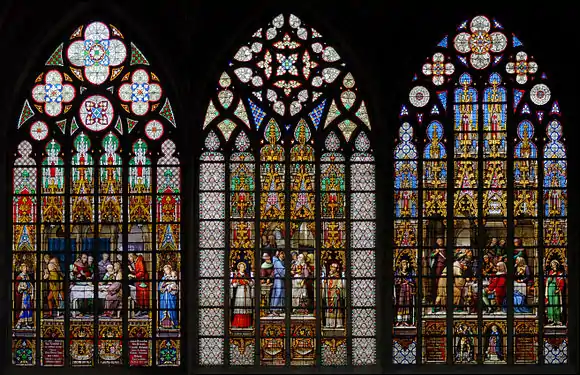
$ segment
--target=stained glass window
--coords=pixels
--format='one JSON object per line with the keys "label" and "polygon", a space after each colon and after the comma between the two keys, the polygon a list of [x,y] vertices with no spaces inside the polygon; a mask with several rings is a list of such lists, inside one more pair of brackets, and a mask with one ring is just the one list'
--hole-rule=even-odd
{"label": "stained glass window", "polygon": [[567,195],[567,162],[560,107],[550,88],[547,76],[521,41],[497,20],[482,15],[463,22],[453,33],[443,37],[411,83],[409,98],[401,107],[399,135],[394,152],[394,230],[393,363],[400,364],[489,364],[567,364],[568,322]]}
{"label": "stained glass window", "polygon": [[171,106],[160,80],[141,51],[114,26],[100,22],[93,22],[79,27],[58,46],[32,82],[17,123],[17,148],[13,160],[13,232],[12,332],[13,364],[19,366],[72,367],[90,367],[98,365],[175,366],[180,365],[181,308],[180,208],[181,184],[179,155],[173,138],[176,125]]}
{"label": "stained glass window", "polygon": [[375,266],[375,162],[370,140],[370,124],[365,103],[355,81],[338,52],[326,43],[321,34],[294,15],[280,15],[252,35],[248,43],[241,46],[219,79],[215,93],[209,101],[203,125],[203,142],[199,169],[199,253],[198,360],[200,365],[323,366],[368,365],[376,363]]}

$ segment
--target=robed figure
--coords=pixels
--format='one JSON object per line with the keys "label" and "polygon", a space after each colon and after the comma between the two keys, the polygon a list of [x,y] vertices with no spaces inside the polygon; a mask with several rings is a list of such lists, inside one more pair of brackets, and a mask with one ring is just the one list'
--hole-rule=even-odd
{"label": "robed figure", "polygon": [[456,355],[456,361],[460,363],[469,363],[474,361],[474,336],[471,328],[464,324],[461,324],[457,329],[455,339]]}
{"label": "robed figure", "polygon": [[412,314],[414,306],[414,300],[416,292],[416,276],[415,272],[410,265],[408,259],[405,258],[400,261],[400,265],[398,266],[394,276],[394,282],[397,312],[397,326],[403,325],[404,326],[408,326],[413,324],[413,319]]}
{"label": "robed figure", "polygon": [[248,328],[252,326],[253,306],[253,290],[254,282],[246,272],[246,264],[240,261],[237,265],[237,269],[232,275],[231,279],[230,298],[232,299],[233,313],[233,319],[231,325],[232,328]]}
{"label": "robed figure", "polygon": [[104,287],[106,292],[105,299],[104,316],[111,317],[115,314],[114,313],[119,311],[119,307],[121,303],[122,299],[122,284],[120,280],[122,280],[122,274],[115,273],[114,266],[110,264],[106,266],[107,273],[103,276],[103,280],[108,282]]}
{"label": "robed figure", "polygon": [[307,308],[309,299],[307,285],[306,283],[310,275],[310,270],[305,260],[304,254],[299,254],[291,269],[292,281],[292,305],[294,308],[293,313],[304,314],[308,312]]}
{"label": "robed figure", "polygon": [[272,275],[273,279],[273,284],[271,294],[270,304],[271,314],[276,315],[283,313],[285,302],[285,268],[284,263],[285,255],[284,251],[279,250],[273,258],[273,266],[274,270]]}
{"label": "robed figure", "polygon": [[103,253],[102,255],[102,259],[98,264],[99,278],[101,281],[107,272],[107,266],[112,264],[109,258],[109,254],[107,253]]}
{"label": "robed figure", "polygon": [[135,254],[129,254],[130,261],[133,262],[134,260],[134,270],[131,276],[136,280],[136,310],[138,310],[135,315],[137,317],[146,314],[149,307],[149,284],[145,281],[149,279],[148,271],[146,269],[145,262],[142,254],[140,254],[135,258]]}
{"label": "robed figure", "polygon": [[23,263],[20,268],[22,270],[16,278],[16,297],[14,302],[16,309],[16,324],[15,328],[19,329],[22,328],[32,328],[34,324],[33,322],[32,307],[33,309],[34,288],[29,274],[27,265]]}
{"label": "robed figure", "polygon": [[549,325],[562,325],[563,319],[563,306],[565,294],[564,292],[565,288],[564,274],[560,267],[560,262],[554,259],[550,263],[551,268],[545,278],[545,292],[546,314]]}
{"label": "robed figure", "polygon": [[330,264],[330,270],[323,281],[323,296],[326,306],[325,315],[325,322],[324,326],[327,328],[343,328],[344,311],[344,304],[345,290],[338,263],[334,262]]}
{"label": "robed figure", "polygon": [[[501,311],[507,292],[507,268],[505,262],[498,262],[496,266],[498,271],[494,275],[490,277],[490,281],[487,287],[483,289],[482,299],[489,313],[493,312],[493,310]],[[492,309],[492,304],[494,305],[494,309]]]}
{"label": "robed figure", "polygon": [[48,309],[44,314],[45,317],[53,317],[53,309],[58,309],[56,315],[59,316],[64,309],[64,295],[63,286],[64,274],[61,269],[60,263],[58,257],[52,257],[48,263],[43,276],[43,279],[48,280],[48,288],[49,292],[46,298]]}
{"label": "robed figure", "polygon": [[433,277],[432,292],[432,300],[435,301],[437,296],[438,296],[439,280],[443,275],[443,272],[446,268],[446,250],[442,238],[437,238],[435,247],[430,255],[430,261],[431,273]]}
{"label": "robed figure", "polygon": [[[72,271],[72,279],[79,281],[86,281],[91,279],[91,273],[89,269],[88,260],[88,255],[83,253],[76,260],[73,264]],[[83,284],[78,284],[81,285]]]}
{"label": "robed figure", "polygon": [[266,252],[264,252],[261,258],[265,261],[261,264],[260,275],[260,279],[262,284],[270,285],[272,283],[273,271],[273,265],[270,254]]}
{"label": "robed figure", "polygon": [[494,361],[503,360],[502,335],[496,324],[493,324],[488,334],[487,346],[486,353],[486,359]]}
{"label": "robed figure", "polygon": [[171,265],[167,264],[163,268],[164,273],[158,285],[159,295],[159,325],[164,328],[177,328],[179,324],[178,317],[178,300],[179,290],[177,282],[177,272],[173,270]]}
{"label": "robed figure", "polygon": [[527,305],[527,301],[528,289],[532,290],[534,283],[533,277],[531,275],[530,267],[527,265],[524,257],[518,256],[515,260],[514,295],[514,312],[519,313],[528,313],[532,310]]}

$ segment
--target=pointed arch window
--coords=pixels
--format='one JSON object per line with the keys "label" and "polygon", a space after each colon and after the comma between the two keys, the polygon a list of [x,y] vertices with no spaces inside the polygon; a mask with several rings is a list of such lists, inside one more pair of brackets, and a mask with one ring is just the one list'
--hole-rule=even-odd
{"label": "pointed arch window", "polygon": [[560,107],[552,92],[546,75],[518,37],[497,21],[484,16],[477,16],[462,23],[454,33],[444,36],[412,81],[408,100],[401,106],[399,136],[395,146],[394,223],[394,280],[393,363],[504,364],[558,364],[567,362],[568,325],[567,194],[567,164]]}
{"label": "pointed arch window", "polygon": [[91,367],[100,365],[175,366],[180,365],[181,312],[180,196],[181,176],[179,157],[174,141],[176,122],[162,83],[141,51],[114,26],[97,21],[79,27],[59,45],[39,71],[27,94],[14,135],[18,140],[13,160],[12,254],[13,258],[12,309],[13,364],[19,366],[72,367]]}
{"label": "pointed arch window", "polygon": [[204,366],[219,365],[303,366],[368,365],[376,363],[375,318],[375,162],[370,141],[370,125],[365,103],[352,76],[337,51],[326,43],[320,34],[293,15],[280,15],[253,34],[249,42],[239,48],[230,64],[220,77],[215,95],[210,99],[203,125],[204,141],[200,158],[199,203],[199,364]]}

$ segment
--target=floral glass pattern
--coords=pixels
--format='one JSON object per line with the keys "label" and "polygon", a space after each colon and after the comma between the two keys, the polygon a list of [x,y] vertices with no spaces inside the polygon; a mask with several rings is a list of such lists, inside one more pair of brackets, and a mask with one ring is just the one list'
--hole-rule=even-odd
{"label": "floral glass pattern", "polygon": [[125,44],[120,38],[110,38],[110,29],[106,24],[99,22],[94,22],[86,26],[84,33],[84,40],[78,40],[70,44],[67,50],[67,57],[72,66],[83,67],[85,76],[89,82],[95,85],[99,85],[105,82],[109,76],[111,67],[115,67],[121,65],[125,60],[127,56],[127,49]]}
{"label": "floral glass pattern", "polygon": [[120,86],[119,91],[119,96],[122,101],[131,102],[131,111],[136,115],[140,116],[145,115],[149,111],[150,103],[159,101],[162,94],[162,90],[160,85],[156,83],[150,83],[150,77],[146,70],[140,69],[132,73],[131,79],[131,83],[125,83]]}
{"label": "floral glass pattern", "polygon": [[490,32],[491,22],[486,16],[477,16],[472,19],[470,23],[470,29],[471,33],[465,32],[461,32],[456,35],[454,39],[454,45],[457,52],[462,53],[470,53],[470,61],[473,67],[477,69],[483,69],[487,67],[491,60],[491,53],[500,53],[507,47],[507,38],[503,32],[499,31]]}
{"label": "floral glass pattern", "polygon": [[528,55],[523,51],[521,51],[516,54],[516,59],[512,62],[508,62],[506,65],[506,71],[511,74],[516,74],[516,81],[521,84],[525,84],[528,79],[528,74],[532,74],[537,72],[538,66],[536,62],[532,61],[528,61]]}
{"label": "floral glass pattern", "polygon": [[35,102],[40,103],[44,103],[44,111],[48,116],[55,117],[61,114],[63,109],[63,103],[70,103],[75,97],[76,92],[74,86],[70,84],[63,84],[63,75],[57,70],[52,70],[46,73],[44,80],[45,81],[44,85],[36,85],[32,91],[32,96]]}
{"label": "floral glass pattern", "polygon": [[431,75],[433,84],[440,86],[445,83],[445,76],[451,76],[455,70],[455,68],[453,64],[449,62],[445,63],[445,55],[439,52],[438,52],[433,55],[431,62],[424,64],[422,70],[425,75]]}

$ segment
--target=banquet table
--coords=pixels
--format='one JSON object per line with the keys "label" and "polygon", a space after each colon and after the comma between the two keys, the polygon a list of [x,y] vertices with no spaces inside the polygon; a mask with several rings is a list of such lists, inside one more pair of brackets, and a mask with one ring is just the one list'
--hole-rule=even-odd
{"label": "banquet table", "polygon": [[[94,299],[94,285],[91,283],[83,282],[81,283],[77,283],[70,288],[71,314],[74,318],[78,313],[79,304],[79,300],[86,299]],[[107,294],[107,285],[103,284],[98,286],[98,299],[105,299]],[[130,292],[129,304],[132,305],[136,299],[136,287],[129,284]]]}

